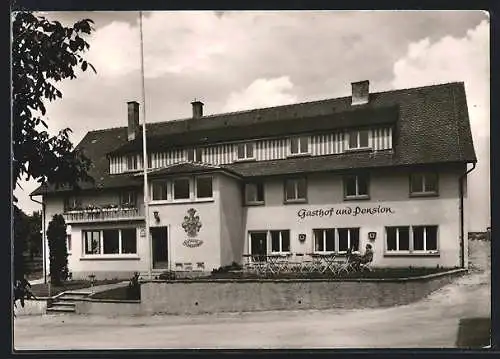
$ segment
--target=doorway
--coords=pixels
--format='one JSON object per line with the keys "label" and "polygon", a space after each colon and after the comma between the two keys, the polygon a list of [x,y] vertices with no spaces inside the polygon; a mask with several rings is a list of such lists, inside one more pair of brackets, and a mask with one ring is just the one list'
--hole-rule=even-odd
{"label": "doorway", "polygon": [[253,260],[260,261],[265,261],[267,258],[267,232],[250,232],[250,249]]}
{"label": "doorway", "polygon": [[153,227],[149,230],[151,230],[152,241],[153,263],[153,269],[163,269],[168,268],[168,227]]}

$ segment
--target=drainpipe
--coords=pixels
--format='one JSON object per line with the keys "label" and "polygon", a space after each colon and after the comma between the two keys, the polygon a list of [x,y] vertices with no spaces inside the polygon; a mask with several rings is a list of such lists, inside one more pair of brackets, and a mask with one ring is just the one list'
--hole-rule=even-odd
{"label": "drainpipe", "polygon": [[46,212],[45,208],[45,204],[44,202],[40,202],[32,198],[30,194],[30,199],[34,202],[42,205],[42,250],[43,264],[42,269],[43,267],[44,281],[45,285],[47,283],[46,272],[46,251],[45,230],[45,216]]}
{"label": "drainpipe", "polygon": [[459,177],[459,182],[460,204],[460,209],[459,207],[460,215],[460,229],[461,261],[461,267],[465,269],[465,249],[464,216],[464,190],[463,185],[464,181],[468,174],[476,168],[476,162],[472,162],[473,167],[468,170]]}

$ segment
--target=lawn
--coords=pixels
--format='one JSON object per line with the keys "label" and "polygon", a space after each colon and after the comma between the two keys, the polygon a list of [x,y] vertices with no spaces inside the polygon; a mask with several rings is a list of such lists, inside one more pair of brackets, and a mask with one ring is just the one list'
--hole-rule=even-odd
{"label": "lawn", "polygon": [[[72,280],[64,282],[59,286],[51,285],[50,291],[50,295],[53,296],[65,291],[87,288],[91,286],[90,280]],[[41,283],[43,284],[33,284],[31,287],[33,294],[38,297],[49,297],[49,284]],[[112,284],[121,282],[123,280],[103,280],[101,281],[94,281],[94,286],[108,284]]]}

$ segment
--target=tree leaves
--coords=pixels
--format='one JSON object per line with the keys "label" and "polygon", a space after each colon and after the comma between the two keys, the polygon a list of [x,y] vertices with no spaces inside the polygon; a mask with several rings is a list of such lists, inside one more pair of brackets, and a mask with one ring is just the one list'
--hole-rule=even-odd
{"label": "tree leaves", "polygon": [[64,129],[55,136],[50,136],[43,128],[48,129],[47,123],[41,118],[33,116],[39,113],[43,116],[47,114],[45,102],[62,98],[62,92],[55,87],[56,83],[66,79],[76,79],[75,66],[80,63],[83,71],[90,67],[96,73],[94,66],[83,59],[83,55],[90,46],[82,36],[91,35],[93,21],[89,19],[79,21],[71,27],[63,27],[59,21],[49,21],[43,17],[38,17],[28,12],[16,12],[12,26],[12,83],[13,105],[13,181],[17,182],[22,178],[34,178],[43,183],[48,181],[56,185],[67,184],[75,186],[81,181],[92,181],[87,172],[90,167],[90,162],[81,151],[74,149],[68,135],[70,129]]}

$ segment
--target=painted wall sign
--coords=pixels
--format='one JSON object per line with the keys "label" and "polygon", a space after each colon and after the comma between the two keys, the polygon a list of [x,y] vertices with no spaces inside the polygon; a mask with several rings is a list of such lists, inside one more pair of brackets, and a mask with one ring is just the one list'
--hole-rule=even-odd
{"label": "painted wall sign", "polygon": [[366,207],[364,208],[359,206],[353,207],[348,206],[343,208],[339,208],[317,209],[310,210],[306,209],[301,209],[296,213],[301,220],[307,217],[331,217],[334,215],[338,216],[347,215],[353,216],[364,215],[391,214],[395,213],[394,209],[388,207],[384,207],[379,205],[372,207]]}
{"label": "painted wall sign", "polygon": [[189,238],[185,240],[184,239],[183,244],[184,246],[189,248],[193,248],[201,246],[203,243],[203,241],[199,239],[191,238]]}
{"label": "painted wall sign", "polygon": [[187,211],[188,215],[184,217],[184,220],[182,224],[182,227],[190,238],[186,239],[183,243],[183,245],[190,248],[199,247],[203,242],[202,240],[193,238],[197,236],[202,226],[202,224],[198,215],[196,215],[196,209],[191,208]]}

